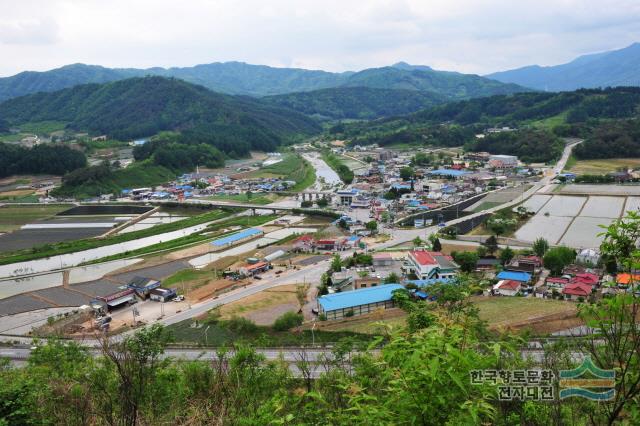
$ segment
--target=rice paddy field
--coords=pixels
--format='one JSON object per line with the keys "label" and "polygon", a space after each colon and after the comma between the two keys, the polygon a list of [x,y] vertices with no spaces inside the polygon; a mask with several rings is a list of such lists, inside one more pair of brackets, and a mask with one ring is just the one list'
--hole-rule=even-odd
{"label": "rice paddy field", "polygon": [[[564,195],[540,195],[536,194],[526,201],[523,205],[536,214],[514,234],[518,240],[531,242],[540,237],[547,239],[551,245],[564,245],[575,248],[593,248],[599,246],[603,238],[604,228],[623,216],[627,211],[638,210],[640,206],[640,197],[627,196],[579,195],[574,196]],[[606,192],[606,187],[600,186],[600,191]]]}

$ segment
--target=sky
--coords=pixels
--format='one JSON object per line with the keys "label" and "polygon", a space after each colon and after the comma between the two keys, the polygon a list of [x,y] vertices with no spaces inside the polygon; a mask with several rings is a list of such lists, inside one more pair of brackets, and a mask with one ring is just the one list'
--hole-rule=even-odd
{"label": "sky", "polygon": [[77,62],[115,67],[191,66],[202,63],[237,61],[281,67],[294,67],[332,71],[358,70],[392,64],[399,61],[430,66],[436,69],[482,74],[533,64],[552,65],[568,62],[579,55],[620,48],[640,40],[640,0],[271,0],[0,0],[0,76],[12,75],[25,70],[42,71]]}

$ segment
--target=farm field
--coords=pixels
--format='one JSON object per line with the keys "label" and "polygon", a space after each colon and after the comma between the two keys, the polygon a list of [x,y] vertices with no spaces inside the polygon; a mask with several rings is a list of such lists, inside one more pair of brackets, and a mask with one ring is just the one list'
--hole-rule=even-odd
{"label": "farm field", "polygon": [[550,195],[535,194],[528,199],[521,205],[529,211],[536,213],[551,199]]}
{"label": "farm field", "polygon": [[33,206],[6,206],[0,207],[0,232],[8,232],[17,229],[26,224],[53,216],[65,210],[70,206],[60,205],[35,205]]}
{"label": "farm field", "polygon": [[575,218],[559,242],[559,244],[577,248],[589,248],[598,247],[604,238],[605,237],[598,235],[606,230],[601,227],[610,225],[615,219],[598,217],[586,217],[580,216]]}
{"label": "farm field", "polygon": [[505,326],[522,321],[532,320],[550,315],[565,313],[576,313],[576,304],[564,301],[549,300],[530,297],[525,298],[521,297],[474,297],[473,301],[480,310],[480,318],[488,322],[490,326],[498,327]]}
{"label": "farm field", "polygon": [[586,217],[603,218],[612,218],[614,219],[620,217],[625,201],[624,197],[592,196],[594,197],[589,197],[580,214],[580,216]]}
{"label": "farm field", "polygon": [[555,244],[562,236],[564,232],[574,218],[565,216],[547,216],[539,213],[532,218],[524,225],[520,229],[515,232],[515,237],[520,240],[532,242],[540,237],[546,239],[551,244]]}
{"label": "farm field", "polygon": [[629,168],[634,169],[640,167],[640,158],[615,158],[611,159],[583,160],[577,160],[568,170],[576,174],[604,174],[618,170],[620,168]]}

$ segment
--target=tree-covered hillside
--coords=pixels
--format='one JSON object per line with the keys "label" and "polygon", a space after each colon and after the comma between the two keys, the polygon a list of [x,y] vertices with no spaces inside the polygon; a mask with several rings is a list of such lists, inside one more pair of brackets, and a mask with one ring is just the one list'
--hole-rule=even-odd
{"label": "tree-covered hillside", "polygon": [[433,93],[421,91],[398,89],[378,89],[363,87],[341,87],[273,96],[262,98],[268,103],[285,107],[323,119],[370,119],[407,114],[445,102],[447,97]]}
{"label": "tree-covered hillside", "polygon": [[38,145],[32,148],[25,148],[20,146],[0,143],[0,177],[23,174],[46,174],[61,175],[86,165],[87,160],[83,153],[65,146],[57,145]]}
{"label": "tree-covered hillside", "polygon": [[41,93],[9,100],[0,105],[0,115],[11,124],[51,120],[68,122],[71,129],[85,130],[119,139],[128,139],[147,136],[166,130],[190,131],[207,138],[208,143],[227,153],[235,155],[246,155],[250,149],[273,150],[287,138],[303,134],[309,134],[319,131],[319,126],[314,120],[293,111],[264,104],[254,99],[218,94],[201,87],[178,80],[159,77],[144,77],[108,83],[83,85],[51,93]]}
{"label": "tree-covered hillside", "polygon": [[574,152],[576,156],[581,159],[622,158],[640,158],[640,120],[634,119],[632,120],[621,120],[614,122],[606,122],[595,127],[591,133],[582,144],[577,146]]}
{"label": "tree-covered hillside", "polygon": [[10,77],[0,78],[0,101],[11,98],[42,91],[49,92],[87,83],[101,83],[135,77],[142,77],[151,75],[176,78],[192,83],[202,85],[217,92],[240,95],[261,96],[273,95],[340,87],[344,86],[392,89],[404,89],[435,92],[457,99],[506,93],[521,92],[523,88],[513,84],[505,84],[479,76],[437,71],[428,67],[397,64],[393,66],[367,70],[356,73],[352,72],[335,73],[322,71],[293,68],[279,68],[235,62],[227,62],[197,65],[192,67],[175,68],[115,69],[79,64],[71,65],[45,72],[26,72]]}
{"label": "tree-covered hillside", "polygon": [[374,68],[361,71],[350,76],[343,86],[412,90],[432,92],[454,99],[464,99],[522,92],[531,90],[514,84],[507,84],[475,75],[452,72],[439,71],[423,68],[410,68],[394,66],[390,67]]}

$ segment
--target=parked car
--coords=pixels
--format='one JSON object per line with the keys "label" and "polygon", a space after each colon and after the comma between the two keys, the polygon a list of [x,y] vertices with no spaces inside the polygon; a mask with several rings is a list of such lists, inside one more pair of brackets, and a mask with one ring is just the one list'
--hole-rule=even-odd
{"label": "parked car", "polygon": [[180,295],[176,296],[173,300],[175,302],[180,302],[185,300],[185,299],[184,295]]}

